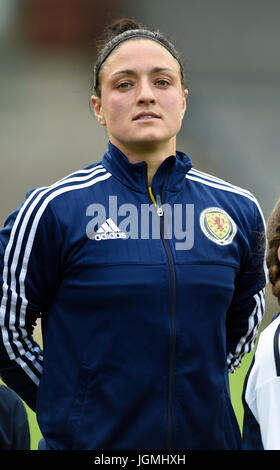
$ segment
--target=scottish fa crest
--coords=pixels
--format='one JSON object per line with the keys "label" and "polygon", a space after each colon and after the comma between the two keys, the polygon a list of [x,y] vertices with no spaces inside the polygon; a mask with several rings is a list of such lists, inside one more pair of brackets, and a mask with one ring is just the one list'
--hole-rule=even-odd
{"label": "scottish fa crest", "polygon": [[223,209],[215,207],[209,207],[201,212],[200,217],[200,225],[203,232],[206,236],[208,238],[215,243],[221,245],[228,245],[232,242],[237,230],[235,222],[233,220]]}

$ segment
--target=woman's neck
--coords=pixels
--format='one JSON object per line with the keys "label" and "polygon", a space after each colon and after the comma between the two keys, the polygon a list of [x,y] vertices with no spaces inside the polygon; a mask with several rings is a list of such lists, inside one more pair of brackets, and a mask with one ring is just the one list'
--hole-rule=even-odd
{"label": "woman's neck", "polygon": [[176,146],[175,141],[161,146],[158,145],[154,147],[150,145],[145,148],[142,144],[138,146],[134,144],[134,145],[125,145],[119,142],[115,142],[114,139],[110,139],[111,143],[117,147],[124,153],[128,160],[132,163],[138,163],[144,161],[147,163],[147,173],[148,185],[151,186],[153,177],[159,167],[163,161],[171,155],[175,155],[176,151]]}

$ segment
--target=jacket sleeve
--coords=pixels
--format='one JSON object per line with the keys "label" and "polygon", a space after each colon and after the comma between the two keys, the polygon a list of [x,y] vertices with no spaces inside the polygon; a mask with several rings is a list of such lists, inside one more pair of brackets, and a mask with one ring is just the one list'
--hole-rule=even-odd
{"label": "jacket sleeve", "polygon": [[247,236],[248,251],[246,256],[242,255],[240,270],[235,286],[235,290],[231,304],[227,313],[226,324],[227,356],[228,367],[230,372],[234,372],[236,368],[240,366],[241,360],[244,354],[253,350],[260,324],[264,313],[265,303],[264,290],[268,279],[265,259],[266,247],[265,222],[261,210],[256,201],[253,205],[253,213],[254,215],[251,227],[248,229]]}
{"label": "jacket sleeve", "polygon": [[59,275],[59,256],[58,249],[60,237],[59,226],[44,198],[42,189],[37,189],[27,196],[25,201],[14,213],[10,215],[0,233],[0,325],[1,329],[0,340],[0,374],[4,382],[18,394],[31,409],[35,410],[37,391],[43,368],[43,352],[32,336],[37,319],[44,315],[54,294]]}

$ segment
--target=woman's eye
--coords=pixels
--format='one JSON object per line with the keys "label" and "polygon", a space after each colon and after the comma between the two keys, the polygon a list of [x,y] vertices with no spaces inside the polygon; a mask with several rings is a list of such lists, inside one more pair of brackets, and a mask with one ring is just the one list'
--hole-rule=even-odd
{"label": "woman's eye", "polygon": [[120,83],[118,86],[117,84],[117,88],[122,89],[126,89],[134,85],[130,84],[132,83],[127,82],[124,82]]}
{"label": "woman's eye", "polygon": [[160,79],[156,81],[156,84],[160,86],[167,87],[169,84],[170,83],[166,80],[164,79]]}

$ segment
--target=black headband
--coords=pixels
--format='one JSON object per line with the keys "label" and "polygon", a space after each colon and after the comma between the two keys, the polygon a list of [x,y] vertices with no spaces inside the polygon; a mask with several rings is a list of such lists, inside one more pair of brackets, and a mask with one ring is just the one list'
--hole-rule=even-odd
{"label": "black headband", "polygon": [[160,33],[154,32],[147,30],[138,29],[136,30],[129,30],[122,33],[116,36],[110,41],[108,42],[99,55],[94,68],[94,75],[93,80],[94,90],[97,91],[98,83],[98,78],[99,72],[101,67],[108,57],[113,51],[116,48],[123,42],[130,39],[137,39],[141,38],[148,39],[152,40],[158,43],[167,49],[168,51],[178,62],[182,72],[183,68],[180,60],[179,55],[172,44],[163,39]]}

